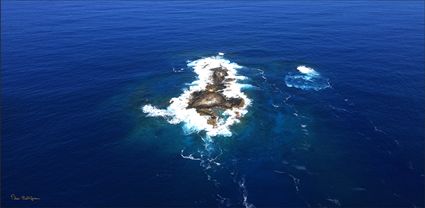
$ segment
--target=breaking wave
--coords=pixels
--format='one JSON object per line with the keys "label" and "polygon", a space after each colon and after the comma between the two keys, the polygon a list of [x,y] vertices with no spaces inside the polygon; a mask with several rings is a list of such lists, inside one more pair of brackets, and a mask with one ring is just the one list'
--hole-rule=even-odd
{"label": "breaking wave", "polygon": [[[232,135],[230,128],[233,124],[240,122],[240,118],[244,116],[248,112],[246,108],[250,105],[251,101],[241,90],[249,87],[249,85],[237,82],[246,79],[246,77],[238,75],[237,70],[242,67],[223,58],[223,52],[218,55],[199,59],[188,63],[187,66],[192,68],[197,75],[198,79],[189,84],[189,88],[185,88],[180,96],[172,98],[169,100],[170,105],[165,109],[160,109],[149,104],[143,106],[143,112],[150,117],[163,117],[171,124],[176,124],[183,123],[184,132],[188,134],[205,131],[207,136],[211,137],[216,136],[224,136],[228,137]],[[217,68],[225,68],[227,73],[226,81],[223,89],[219,90],[221,95],[228,99],[242,99],[242,106],[227,108],[222,111],[214,124],[208,121],[213,116],[198,113],[197,109],[190,107],[191,100],[195,92],[208,91],[207,86],[213,84],[213,70]]]}
{"label": "breaking wave", "polygon": [[323,89],[328,88],[331,86],[328,79],[323,77],[316,71],[312,68],[304,66],[298,66],[297,69],[299,72],[299,74],[289,74],[285,76],[285,80],[286,86],[291,87],[292,87],[304,90],[313,90],[318,91]]}

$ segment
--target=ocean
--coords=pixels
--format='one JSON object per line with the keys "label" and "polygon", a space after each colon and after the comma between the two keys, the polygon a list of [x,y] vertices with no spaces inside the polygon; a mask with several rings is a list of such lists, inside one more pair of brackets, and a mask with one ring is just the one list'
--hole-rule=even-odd
{"label": "ocean", "polygon": [[[424,1],[121,1],[33,1],[3,0],[1,4],[1,207],[336,207],[424,207],[425,72],[424,59]],[[227,93],[244,98],[246,105],[237,112],[220,111],[219,129],[206,124],[205,117],[185,107],[185,92],[205,87],[205,64],[225,66],[232,70],[235,80]]]}

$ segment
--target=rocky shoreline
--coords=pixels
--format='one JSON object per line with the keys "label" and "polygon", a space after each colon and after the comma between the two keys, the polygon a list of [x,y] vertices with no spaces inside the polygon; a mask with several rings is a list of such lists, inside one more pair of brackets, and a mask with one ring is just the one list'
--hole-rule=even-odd
{"label": "rocky shoreline", "polygon": [[[237,108],[241,108],[245,105],[245,101],[241,98],[229,98],[224,95],[223,90],[235,79],[227,78],[228,74],[228,70],[221,66],[219,67],[210,69],[212,73],[211,77],[212,83],[207,84],[205,90],[196,91],[191,94],[191,97],[187,108],[195,108],[199,114],[209,116],[207,123],[214,126],[217,126],[217,123],[220,113],[221,112],[227,109]],[[241,115],[237,115],[238,117]]]}

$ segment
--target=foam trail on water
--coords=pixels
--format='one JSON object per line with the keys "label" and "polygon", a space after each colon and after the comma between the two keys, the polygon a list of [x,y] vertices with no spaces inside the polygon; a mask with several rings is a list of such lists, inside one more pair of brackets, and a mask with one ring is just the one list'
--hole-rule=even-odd
{"label": "foam trail on water", "polygon": [[239,180],[238,184],[242,192],[242,195],[243,199],[242,204],[243,204],[245,208],[254,208],[256,207],[252,204],[248,202],[248,193],[245,183],[245,179],[243,176],[240,181]]}
{"label": "foam trail on water", "polygon": [[[191,83],[190,83],[188,88],[184,89],[182,95],[170,99],[170,105],[165,109],[160,109],[149,104],[143,106],[142,110],[149,117],[163,117],[171,124],[176,124],[183,123],[184,132],[188,134],[204,131],[208,137],[219,136],[224,136],[228,137],[232,135],[229,127],[240,122],[240,118],[244,116],[248,112],[246,108],[250,105],[251,101],[241,90],[251,87],[249,85],[238,83],[238,81],[247,79],[246,77],[238,75],[237,70],[242,67],[223,58],[224,53],[219,53],[219,55],[199,59],[194,61],[188,62],[187,66],[193,68],[193,70],[197,75],[197,79]],[[222,117],[218,118],[217,123],[214,125],[208,123],[209,115],[202,115],[197,112],[195,108],[188,108],[192,93],[199,91],[203,91],[207,89],[207,85],[212,83],[213,68],[224,67],[227,71],[227,77],[228,81],[221,93],[227,98],[241,98],[244,102],[243,106],[239,108],[234,107],[229,109],[225,109],[222,113]]]}

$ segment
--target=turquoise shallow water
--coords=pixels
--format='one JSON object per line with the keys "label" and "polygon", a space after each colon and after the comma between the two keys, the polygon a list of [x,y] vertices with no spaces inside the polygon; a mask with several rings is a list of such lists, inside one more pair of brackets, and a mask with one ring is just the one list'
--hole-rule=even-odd
{"label": "turquoise shallow water", "polygon": [[[150,2],[64,1],[44,3],[32,1],[2,1],[2,45],[2,109],[1,154],[2,206],[11,207],[40,206],[99,207],[112,206],[129,207],[175,206],[194,207],[225,207],[229,206],[284,207],[394,206],[405,207],[424,206],[424,88],[424,3],[419,1],[295,2],[268,1],[264,2],[213,1],[191,2]],[[186,134],[182,124],[172,125],[162,118],[149,117],[141,110],[146,103],[165,109],[171,98],[179,96],[187,85],[197,78],[187,62],[214,55],[224,51],[224,58],[243,66],[238,72],[249,79],[242,82],[253,86],[242,91],[253,101],[241,122],[231,127],[232,137],[215,137],[206,142],[204,132]],[[10,200],[10,194],[40,197],[36,202]],[[303,65],[314,69],[317,74],[303,74],[296,68]]]}

